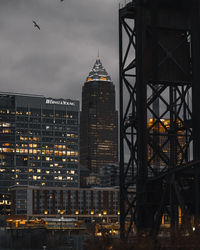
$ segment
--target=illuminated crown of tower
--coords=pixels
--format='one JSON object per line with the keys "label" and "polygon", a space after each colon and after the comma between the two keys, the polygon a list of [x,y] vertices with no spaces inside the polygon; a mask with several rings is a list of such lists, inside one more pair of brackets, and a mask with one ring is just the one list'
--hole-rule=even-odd
{"label": "illuminated crown of tower", "polygon": [[86,82],[103,81],[111,82],[111,78],[108,74],[104,67],[103,67],[101,62],[99,58],[98,57],[92,69],[89,73],[88,77],[86,78]]}

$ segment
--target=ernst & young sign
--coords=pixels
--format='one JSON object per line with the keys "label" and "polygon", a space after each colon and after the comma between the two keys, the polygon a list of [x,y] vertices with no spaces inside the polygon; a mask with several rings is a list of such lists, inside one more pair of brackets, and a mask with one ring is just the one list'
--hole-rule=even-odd
{"label": "ernst & young sign", "polygon": [[47,99],[46,100],[46,104],[51,104],[64,105],[71,106],[75,106],[75,103],[71,101],[61,100]]}

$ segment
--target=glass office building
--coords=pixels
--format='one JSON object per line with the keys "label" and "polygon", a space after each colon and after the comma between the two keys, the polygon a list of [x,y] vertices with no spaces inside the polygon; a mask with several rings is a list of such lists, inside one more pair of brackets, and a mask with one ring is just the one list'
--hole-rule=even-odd
{"label": "glass office building", "polygon": [[98,58],[95,63],[87,78],[82,89],[82,100],[81,123],[81,131],[80,142],[81,148],[80,155],[81,153],[80,159],[82,165],[89,168],[92,172],[97,173],[99,172],[99,166],[118,162],[118,113],[115,107],[115,87],[110,77],[103,66],[99,58]]}
{"label": "glass office building", "polygon": [[64,99],[54,99],[41,96],[7,93],[0,93],[0,201],[1,209],[5,211],[10,204],[9,192],[10,186],[17,185],[27,185],[53,187],[78,187],[79,143],[79,101]]}

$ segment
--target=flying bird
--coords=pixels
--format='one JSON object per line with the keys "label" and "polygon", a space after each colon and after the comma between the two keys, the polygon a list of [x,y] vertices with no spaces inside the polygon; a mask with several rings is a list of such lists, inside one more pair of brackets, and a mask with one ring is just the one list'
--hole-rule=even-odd
{"label": "flying bird", "polygon": [[65,0],[60,0],[62,2]]}
{"label": "flying bird", "polygon": [[35,27],[39,29],[40,31],[40,28],[38,24],[33,20],[32,23],[33,21],[34,27]]}

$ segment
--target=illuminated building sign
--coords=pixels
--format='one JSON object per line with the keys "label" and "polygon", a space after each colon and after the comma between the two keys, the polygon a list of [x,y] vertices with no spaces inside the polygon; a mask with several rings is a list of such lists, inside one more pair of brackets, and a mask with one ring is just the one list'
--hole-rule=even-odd
{"label": "illuminated building sign", "polygon": [[47,99],[46,100],[46,104],[51,104],[64,105],[71,106],[75,106],[75,103],[70,101],[61,100]]}

